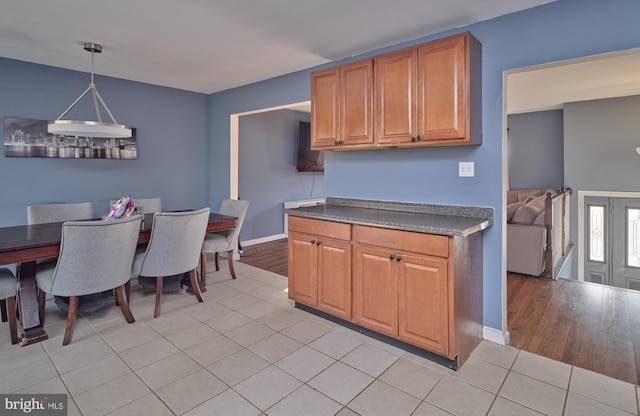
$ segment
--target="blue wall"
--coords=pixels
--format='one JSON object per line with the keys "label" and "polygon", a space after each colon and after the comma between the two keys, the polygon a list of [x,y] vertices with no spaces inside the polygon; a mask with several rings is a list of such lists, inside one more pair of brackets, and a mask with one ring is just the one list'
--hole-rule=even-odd
{"label": "blue wall", "polygon": [[[396,46],[370,53],[375,54],[388,50],[419,43],[469,29],[483,43],[483,145],[476,147],[388,150],[330,153],[326,154],[325,191],[327,195],[449,204],[489,206],[496,209],[494,225],[484,234],[484,325],[502,329],[502,313],[503,279],[501,261],[503,251],[502,184],[502,144],[503,72],[510,69],[611,51],[627,49],[640,45],[640,26],[636,23],[640,12],[640,2],[636,0],[560,0],[553,3]],[[209,99],[210,136],[211,140],[210,202],[212,207],[229,193],[229,115],[236,113],[308,100],[310,96],[309,71],[307,70],[212,95]],[[474,161],[476,177],[472,178],[458,178],[458,161]]]}
{"label": "blue wall", "polygon": [[279,110],[243,116],[239,118],[238,186],[240,199],[250,200],[250,205],[240,235],[242,241],[283,234],[284,224],[282,209],[284,201],[324,197],[324,182],[322,173],[296,173],[299,121],[310,121],[310,113],[288,110]]}
{"label": "blue wall", "polygon": [[563,109],[508,115],[508,152],[509,174],[509,189],[538,189],[559,188],[564,186],[564,139]]}
{"label": "blue wall", "polygon": [[[108,212],[110,199],[130,194],[134,197],[162,197],[165,209],[199,208],[208,205],[209,144],[207,132],[207,95],[99,76],[95,80],[97,88],[118,122],[137,128],[138,160],[15,158],[7,158],[0,151],[0,196],[0,226],[26,224],[26,206],[30,204],[57,202],[93,202],[96,216]],[[90,74],[0,58],[0,118],[9,117],[49,120],[57,118],[89,85]],[[87,99],[77,106],[75,116],[96,119],[91,100]]]}

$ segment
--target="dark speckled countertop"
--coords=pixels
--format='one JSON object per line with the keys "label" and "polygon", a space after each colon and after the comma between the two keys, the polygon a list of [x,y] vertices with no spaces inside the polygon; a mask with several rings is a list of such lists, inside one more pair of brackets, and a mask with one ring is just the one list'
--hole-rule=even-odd
{"label": "dark speckled countertop", "polygon": [[466,236],[485,229],[493,224],[493,208],[410,203],[327,197],[325,204],[299,208],[285,209],[284,213],[289,215],[310,218],[355,224],[368,225],[386,228],[453,236]]}

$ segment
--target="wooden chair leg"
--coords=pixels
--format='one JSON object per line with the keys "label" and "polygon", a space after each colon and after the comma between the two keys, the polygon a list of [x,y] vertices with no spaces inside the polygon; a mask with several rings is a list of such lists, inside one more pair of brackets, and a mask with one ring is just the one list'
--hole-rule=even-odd
{"label": "wooden chair leg", "polygon": [[[128,281],[125,285],[125,290],[126,296],[125,300],[128,302],[129,302],[130,296],[130,281]],[[116,306],[120,306],[119,299],[117,295],[117,292],[114,288],[113,290],[115,297],[115,304]]]}
{"label": "wooden chair leg", "polygon": [[11,339],[12,344],[18,344],[17,327],[16,302],[16,296],[7,299],[6,305],[10,331]]}
{"label": "wooden chair leg", "polygon": [[[126,296],[125,300],[128,305],[130,302],[130,291],[131,281],[129,280],[125,283],[124,287]],[[116,294],[117,296],[117,291]]]}
{"label": "wooden chair leg", "polygon": [[207,257],[206,253],[201,253],[201,260],[200,275],[201,289],[202,291],[206,291],[206,261]]}
{"label": "wooden chair leg", "polygon": [[63,342],[63,346],[68,345],[71,341],[76,318],[77,314],[79,298],[78,296],[70,296],[69,299],[69,306],[67,317],[66,327]]}
{"label": "wooden chair leg", "polygon": [[217,271],[221,270],[219,268],[219,254],[217,251],[215,254],[215,263],[216,271]]}
{"label": "wooden chair leg", "polygon": [[232,279],[236,279],[236,276],[233,265],[233,254],[234,254],[233,250],[231,250],[227,252],[229,268],[232,278]]}
{"label": "wooden chair leg", "polygon": [[189,272],[190,281],[193,292],[199,302],[203,302],[205,300],[203,300],[201,292],[200,287],[197,280],[196,270],[194,269]]}
{"label": "wooden chair leg", "polygon": [[0,309],[1,321],[3,322],[7,322],[8,319],[7,314],[7,304],[6,299],[2,299],[1,301],[0,299]]}
{"label": "wooden chair leg", "polygon": [[156,297],[154,314],[154,318],[156,318],[160,315],[161,311],[161,306],[160,306],[163,287],[163,278],[159,276],[156,279]]}
{"label": "wooden chair leg", "polygon": [[135,320],[130,309],[128,304],[128,300],[125,296],[126,288],[123,288],[126,286],[126,282],[125,285],[116,288],[116,296],[118,300],[119,305],[123,315],[128,323],[134,323]]}
{"label": "wooden chair leg", "polygon": [[38,288],[38,309],[40,326],[44,328],[45,315],[45,311],[46,293]]}

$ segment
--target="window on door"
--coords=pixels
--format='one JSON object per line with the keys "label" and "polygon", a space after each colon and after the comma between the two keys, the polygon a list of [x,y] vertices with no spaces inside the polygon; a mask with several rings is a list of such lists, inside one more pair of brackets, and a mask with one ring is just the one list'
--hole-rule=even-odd
{"label": "window on door", "polygon": [[634,198],[610,197],[600,197],[590,196],[585,198],[586,213],[585,218],[585,245],[586,249],[584,281],[630,289],[640,290],[640,199]]}

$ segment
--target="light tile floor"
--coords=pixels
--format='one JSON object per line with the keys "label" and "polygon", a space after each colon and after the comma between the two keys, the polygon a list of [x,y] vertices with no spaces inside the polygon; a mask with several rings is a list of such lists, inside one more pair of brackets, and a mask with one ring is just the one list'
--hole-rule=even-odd
{"label": "light tile floor", "polygon": [[62,348],[65,317],[51,301],[47,308],[46,327],[50,340],[25,347],[10,346],[7,323],[0,324],[0,393],[66,393],[69,397],[69,415],[217,415],[246,416],[263,415],[286,416],[363,415],[367,416],[490,415],[638,415],[638,387],[598,374],[512,348],[483,341],[458,373],[422,358],[294,308],[286,295],[287,278],[237,262],[237,280],[231,280],[227,269],[208,274],[208,291],[202,304],[197,303],[194,297],[184,293],[164,294],[162,316],[153,320],[154,295],[144,293],[133,283],[131,308],[137,322],[128,326],[117,307],[78,320],[72,343]]}

